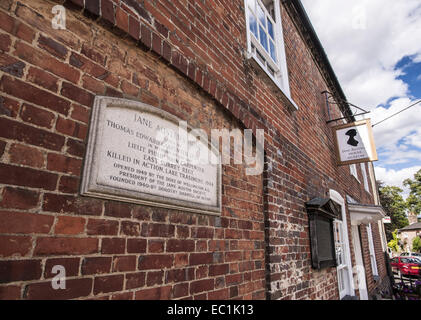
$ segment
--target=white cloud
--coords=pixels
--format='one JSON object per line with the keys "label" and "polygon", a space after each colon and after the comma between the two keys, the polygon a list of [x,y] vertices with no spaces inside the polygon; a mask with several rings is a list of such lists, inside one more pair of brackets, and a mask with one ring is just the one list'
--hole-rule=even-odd
{"label": "white cloud", "polygon": [[392,97],[401,97],[407,95],[407,87],[401,80],[395,79],[400,73],[394,69],[397,62],[405,56],[413,56],[421,61],[421,5],[419,0],[358,0],[348,1],[326,0],[302,0],[317,33],[328,55],[334,69],[350,101],[354,104],[373,108],[380,104],[385,103]]}
{"label": "white cloud", "polygon": [[[358,0],[348,1],[326,0],[301,0],[324,47],[334,70],[349,101],[370,111],[369,116],[373,124],[382,120],[412,104],[416,99],[409,94],[408,85],[398,78],[403,72],[404,67],[398,70],[395,69],[397,63],[406,56],[411,57],[413,62],[421,62],[421,0]],[[380,159],[385,166],[408,162],[419,163],[421,158],[421,152],[414,147],[421,148],[421,105],[418,105],[373,128],[377,149],[381,148]],[[385,178],[390,178],[387,174],[398,177],[408,172],[402,170],[396,171],[379,168],[380,174],[385,173]],[[390,101],[394,99],[388,109],[382,106]],[[406,168],[410,171],[413,172],[414,168]]]}
{"label": "white cloud", "polygon": [[399,170],[387,169],[383,167],[375,167],[376,179],[382,181],[387,185],[400,187],[404,192],[402,194],[405,200],[409,194],[409,189],[403,185],[403,181],[408,178],[413,179],[414,174],[421,169],[421,166],[416,166],[412,167]]}

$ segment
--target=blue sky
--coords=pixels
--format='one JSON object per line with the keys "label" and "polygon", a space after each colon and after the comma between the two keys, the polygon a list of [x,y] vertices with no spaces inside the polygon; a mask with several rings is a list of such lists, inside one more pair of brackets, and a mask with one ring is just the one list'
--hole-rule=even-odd
{"label": "blue sky", "polygon": [[[349,101],[372,112],[368,116],[374,124],[403,109],[421,98],[421,0],[357,0],[349,1],[327,0],[301,0],[328,56],[334,70]],[[415,172],[421,169],[421,104],[420,104],[373,128],[379,159],[375,164],[376,177],[387,184],[399,186],[404,189],[404,196],[408,195],[408,189],[403,187],[402,181],[407,178],[412,178]]]}

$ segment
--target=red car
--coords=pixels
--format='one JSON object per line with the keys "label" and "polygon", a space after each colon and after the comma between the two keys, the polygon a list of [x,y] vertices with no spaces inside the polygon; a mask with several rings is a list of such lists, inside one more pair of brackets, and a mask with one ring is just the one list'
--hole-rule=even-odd
{"label": "red car", "polygon": [[392,259],[391,258],[391,263],[392,271],[398,273],[399,277],[402,275],[407,275],[420,276],[421,274],[421,261],[419,258],[415,257],[404,257],[400,256],[402,257],[396,257]]}

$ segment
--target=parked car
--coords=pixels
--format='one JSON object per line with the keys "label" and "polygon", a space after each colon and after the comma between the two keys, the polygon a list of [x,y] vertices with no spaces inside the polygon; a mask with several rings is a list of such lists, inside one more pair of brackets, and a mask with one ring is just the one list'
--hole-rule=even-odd
{"label": "parked car", "polygon": [[421,261],[418,257],[414,257],[400,256],[401,257],[396,257],[392,259],[391,258],[391,263],[392,271],[398,273],[399,277],[404,275],[419,276],[421,275]]}
{"label": "parked car", "polygon": [[401,256],[405,256],[416,257],[421,258],[421,253],[411,252],[405,252],[401,254]]}

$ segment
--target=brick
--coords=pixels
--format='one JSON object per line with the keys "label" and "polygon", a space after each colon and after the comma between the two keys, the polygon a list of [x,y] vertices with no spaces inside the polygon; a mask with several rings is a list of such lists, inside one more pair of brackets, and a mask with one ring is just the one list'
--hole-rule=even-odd
{"label": "brick", "polygon": [[142,45],[149,49],[151,48],[152,42],[152,34],[149,28],[142,24],[141,27],[141,37],[140,41]]}
{"label": "brick", "polygon": [[161,240],[148,240],[148,253],[163,253],[164,251],[165,246],[165,242]]}
{"label": "brick", "polygon": [[59,60],[58,60],[39,50],[35,49],[28,45],[22,42],[17,42],[15,46],[16,49],[14,53],[16,56],[42,69],[52,73],[73,83],[78,83],[80,76],[80,71]]}
{"label": "brick", "polygon": [[51,112],[41,109],[31,105],[27,104],[24,103],[21,109],[21,119],[26,122],[34,124],[38,126],[44,127],[50,129],[52,128],[55,119],[55,115]]}
{"label": "brick", "polygon": [[179,282],[193,280],[195,276],[194,275],[194,270],[193,268],[187,269],[182,268],[184,269],[173,269],[169,270],[166,272],[165,281],[166,283]]}
{"label": "brick", "polygon": [[167,244],[166,248],[167,252],[190,252],[194,251],[195,245],[195,244],[194,240],[180,240],[172,239],[167,242]]}
{"label": "brick", "polygon": [[173,263],[173,256],[171,255],[145,255],[139,257],[138,265],[138,269],[141,270],[146,270],[159,269],[168,268],[172,267]]}
{"label": "brick", "polygon": [[122,218],[130,218],[131,216],[131,212],[132,208],[131,206],[124,203],[118,202],[107,202],[105,205],[105,210],[104,214],[107,216]]}
{"label": "brick", "polygon": [[209,266],[209,276],[215,276],[227,274],[229,271],[229,264],[224,264],[220,265],[213,265]]}
{"label": "brick", "polygon": [[0,207],[6,208],[23,209],[30,209],[34,208],[38,206],[39,196],[39,192],[23,189],[17,188],[5,187],[2,194],[2,198],[0,202]]}
{"label": "brick", "polygon": [[7,143],[4,141],[0,140],[0,159],[4,153],[6,146]]}
{"label": "brick", "polygon": [[173,225],[159,224],[143,224],[142,226],[141,235],[144,237],[170,237],[174,236],[175,227]]}
{"label": "brick", "polygon": [[0,283],[5,283],[17,281],[24,281],[35,280],[40,279],[42,271],[41,260],[12,260],[8,261],[0,261]]}
{"label": "brick", "polygon": [[0,34],[0,50],[5,51],[5,52],[9,51],[11,43],[12,43],[10,36],[6,34]]}
{"label": "brick", "polygon": [[79,123],[70,119],[65,119],[61,117],[58,117],[56,124],[56,130],[60,133],[74,137],[75,137],[82,140],[86,138],[88,129],[86,125],[82,124]]}
{"label": "brick", "polygon": [[75,67],[80,69],[86,73],[100,80],[106,80],[107,76],[109,75],[109,71],[100,65],[82,56],[75,53],[72,53],[70,57],[70,64]]}
{"label": "brick", "polygon": [[147,286],[151,287],[157,285],[161,285],[163,282],[163,278],[164,272],[162,271],[156,271],[152,272],[148,272],[147,275],[146,282]]}
{"label": "brick", "polygon": [[50,171],[55,171],[69,174],[79,176],[81,171],[82,164],[82,160],[74,158],[68,157],[58,154],[53,153],[49,153],[47,157],[47,169]]}
{"label": "brick", "polygon": [[0,12],[0,28],[7,32],[8,33],[12,33],[15,23],[15,19],[7,14],[3,12]]}
{"label": "brick", "polygon": [[98,51],[98,50],[87,43],[85,43],[82,45],[81,54],[82,54],[88,58],[99,64],[100,64],[103,66],[105,66],[106,62],[106,56],[105,56],[99,52]]}
{"label": "brick", "polygon": [[44,49],[50,53],[51,54],[61,59],[65,59],[67,55],[68,51],[66,47],[52,39],[47,37],[42,36],[41,34],[38,40],[38,46]]}
{"label": "brick", "polygon": [[96,277],[94,281],[94,286],[93,293],[96,295],[103,293],[113,292],[120,291],[123,289],[124,277],[123,275],[114,275],[112,276],[108,276]]}
{"label": "brick", "polygon": [[126,274],[126,287],[125,285],[126,290],[128,290],[138,288],[145,286],[145,281],[146,273],[144,272],[139,272],[135,273],[132,273]]}
{"label": "brick", "polygon": [[103,254],[124,254],[125,252],[126,243],[126,239],[122,238],[104,238],[102,239],[101,252]]}
{"label": "brick", "polygon": [[56,290],[52,288],[51,281],[39,283],[33,283],[26,286],[24,298],[30,300],[57,300],[74,299],[88,296],[91,294],[92,288],[93,280],[89,278],[82,278],[80,279],[72,279],[66,281],[66,289]]}
{"label": "brick", "polygon": [[140,39],[140,23],[137,19],[130,15],[129,16],[129,33],[132,38],[137,41]]}
{"label": "brick", "polygon": [[63,147],[65,138],[53,133],[24,124],[8,119],[4,118],[0,118],[0,137],[16,140],[21,142],[26,143],[47,149],[59,151]]}
{"label": "brick", "polygon": [[[118,234],[119,226],[119,222],[117,221],[108,220],[104,219],[90,219],[88,220],[87,229],[87,234],[90,235],[116,235]],[[129,249],[129,244],[128,247]]]}
{"label": "brick", "polygon": [[139,236],[140,234],[140,223],[129,221],[122,221],[121,224],[120,233],[121,235],[132,236]]}
{"label": "brick", "polygon": [[[11,163],[30,166],[36,168],[40,168],[44,166],[44,157],[43,152],[35,148],[30,147],[23,145],[17,144],[13,144],[9,150],[9,158]],[[0,155],[1,157],[1,152]]]}
{"label": "brick", "polygon": [[[28,168],[14,166],[0,163],[0,183],[36,188],[41,188],[47,190],[53,190],[56,188],[57,180],[57,175],[46,172],[36,170]],[[26,177],[23,181],[22,177]]]}
{"label": "brick", "polygon": [[27,79],[27,80],[44,88],[48,90],[53,92],[57,92],[58,88],[58,78],[40,69],[32,67],[30,67],[28,72]]}
{"label": "brick", "polygon": [[208,238],[212,239],[214,236],[214,229],[205,227],[194,227],[196,228],[192,228],[192,237],[195,238]]}
{"label": "brick", "polygon": [[87,108],[83,106],[75,104],[73,104],[72,107],[71,118],[75,120],[77,120],[86,124],[90,123],[89,122],[90,116],[90,109]]}
{"label": "brick", "polygon": [[111,300],[132,300],[133,298],[134,293],[132,292],[123,292],[125,293],[120,293],[114,294],[111,296]]}
{"label": "brick", "polygon": [[210,291],[214,289],[214,280],[212,279],[205,279],[207,280],[203,280],[195,281],[190,283],[190,294],[195,294],[206,291]]}
{"label": "brick", "polygon": [[3,76],[0,83],[0,87],[2,91],[13,96],[41,106],[43,106],[53,111],[59,112],[64,115],[68,114],[70,107],[70,102],[65,100],[46,91],[40,89],[21,81],[17,79],[13,79],[8,76]]}
{"label": "brick", "polygon": [[29,254],[29,253],[32,248],[32,241],[31,237],[25,236],[0,236],[0,257],[23,257]]}
{"label": "brick", "polygon": [[81,269],[82,275],[90,275],[103,274],[110,273],[112,264],[112,258],[110,257],[87,257],[82,260],[82,265]]}
{"label": "brick", "polygon": [[226,289],[222,289],[217,291],[211,292],[208,293],[208,299],[211,300],[228,300],[229,298],[229,290],[227,287]]}
{"label": "brick", "polygon": [[130,32],[129,31],[129,23],[128,14],[122,9],[120,7],[116,7],[115,16],[115,25],[120,29],[126,33]]}
{"label": "brick", "polygon": [[127,242],[127,252],[130,253],[144,253],[146,252],[147,242],[145,239],[128,239]]}
{"label": "brick", "polygon": [[71,194],[77,193],[79,189],[80,179],[76,177],[65,176],[61,176],[59,182],[58,188],[60,192],[67,193],[73,193]]}
{"label": "brick", "polygon": [[70,213],[79,215],[98,216],[102,214],[102,203],[100,200],[89,198],[83,198],[65,195],[52,194],[48,193],[44,195],[43,210],[45,211],[63,213]]}
{"label": "brick", "polygon": [[54,267],[57,266],[61,266],[65,267],[66,277],[71,277],[78,276],[79,272],[79,270],[80,258],[54,258],[52,259],[47,259],[44,270],[44,278],[47,278],[46,279],[55,277],[58,274],[52,272]]}
{"label": "brick", "polygon": [[86,221],[84,218],[75,217],[61,216],[57,217],[57,221],[55,227],[54,233],[58,235],[76,235],[84,233],[84,232]]}
{"label": "brick", "polygon": [[19,24],[17,25],[15,35],[19,38],[26,41],[27,42],[32,43],[32,42],[35,37],[35,31],[30,27],[25,24],[21,23],[17,23]]}
{"label": "brick", "polygon": [[21,298],[21,292],[22,290],[20,286],[18,285],[11,285],[9,286],[0,286],[0,300],[20,300]]}
{"label": "brick", "polygon": [[179,298],[184,297],[189,295],[189,284],[187,283],[180,283],[182,284],[178,284],[174,285],[173,290],[173,298]]}
{"label": "brick", "polygon": [[172,287],[171,286],[168,286],[164,287],[160,287],[149,289],[140,290],[135,292],[135,299],[138,300],[169,300],[171,297],[171,291]]}
{"label": "brick", "polygon": [[193,253],[191,254],[190,255],[189,264],[192,265],[210,264],[211,263],[213,262],[213,254],[211,253]]}
{"label": "brick", "polygon": [[14,100],[7,97],[4,97],[0,96],[0,115],[4,115],[15,118],[18,115],[20,107],[20,103]]}
{"label": "brick", "polygon": [[127,81],[125,80],[124,79],[121,83],[121,90],[125,93],[132,96],[137,97],[139,94],[139,88],[138,88]]}
{"label": "brick", "polygon": [[100,14],[100,0],[91,0],[85,2],[85,12],[87,11],[88,13],[94,17],[98,17]]}
{"label": "brick", "polygon": [[39,256],[62,255],[77,255],[97,253],[98,251],[98,239],[92,238],[81,238],[45,237],[41,237],[37,239],[34,255]]}
{"label": "brick", "polygon": [[152,49],[156,54],[161,55],[162,53],[162,41],[159,35],[154,32],[153,34],[152,32]]}
{"label": "brick", "polygon": [[113,26],[115,23],[115,11],[113,2],[109,0],[102,0],[101,3],[101,17],[102,21],[107,23]]}
{"label": "brick", "polygon": [[112,271],[115,272],[121,272],[136,271],[136,256],[116,256],[118,257],[114,257]]}
{"label": "brick", "polygon": [[24,62],[15,59],[9,56],[4,54],[0,54],[0,70],[13,76],[21,78],[23,77],[24,70],[26,66]]}
{"label": "brick", "polygon": [[90,93],[85,90],[75,86],[74,85],[70,83],[64,82],[62,86],[61,94],[66,97],[83,105],[90,107],[93,105],[94,96]]}
{"label": "brick", "polygon": [[28,234],[33,233],[44,234],[48,234],[50,231],[54,221],[54,217],[46,215],[27,213],[4,211],[0,211],[0,219],[2,222],[0,225],[0,233]]}

